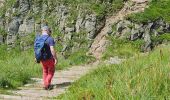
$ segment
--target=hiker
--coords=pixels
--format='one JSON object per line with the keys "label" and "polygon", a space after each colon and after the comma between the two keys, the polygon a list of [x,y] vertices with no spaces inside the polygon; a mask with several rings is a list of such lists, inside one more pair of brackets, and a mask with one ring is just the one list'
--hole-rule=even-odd
{"label": "hiker", "polygon": [[37,37],[34,44],[34,48],[35,52],[36,60],[37,63],[41,63],[43,71],[43,77],[44,87],[42,87],[46,90],[48,90],[52,89],[51,81],[54,75],[55,70],[55,66],[57,63],[57,58],[56,53],[54,48],[55,44],[54,40],[51,36],[52,33],[50,28],[47,26],[43,26],[42,29],[42,33],[39,37],[38,35]]}

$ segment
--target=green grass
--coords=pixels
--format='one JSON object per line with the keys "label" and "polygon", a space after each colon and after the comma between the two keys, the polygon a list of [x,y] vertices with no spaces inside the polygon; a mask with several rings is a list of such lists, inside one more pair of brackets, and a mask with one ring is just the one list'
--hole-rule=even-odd
{"label": "green grass", "polygon": [[170,79],[169,75],[170,69],[170,52],[169,54],[170,45],[166,46],[163,46],[158,48],[154,51],[148,54],[135,56],[134,58],[128,59],[126,61],[119,65],[110,65],[106,66],[106,65],[101,66],[96,70],[83,77],[79,80],[72,84],[72,85],[65,94],[61,95],[56,99],[65,100],[83,100],[81,99],[88,100],[114,100],[112,99],[119,100],[131,99],[134,100],[145,100],[152,99],[157,100],[168,99],[168,98],[170,94]]}
{"label": "green grass", "polygon": [[20,50],[14,49],[7,51],[6,47],[1,45],[0,50],[1,54],[0,55],[0,88],[8,88],[6,89],[13,88],[17,88],[17,87],[25,84],[29,82],[31,77],[37,77],[41,75],[41,67],[37,64],[34,61],[34,55],[32,51],[32,50],[21,52]]}
{"label": "green grass", "polygon": [[113,37],[109,37],[108,39],[109,39],[111,43],[110,44],[106,49],[106,50],[103,55],[102,59],[104,60],[110,58],[110,57],[119,56],[121,58],[128,58],[134,56],[136,54],[140,53],[140,49],[143,43],[143,40],[130,41],[125,39],[117,39]]}
{"label": "green grass", "polygon": [[157,36],[152,36],[152,38],[151,38],[153,42],[159,42],[166,41],[170,41],[170,33],[164,33],[164,34]]}
{"label": "green grass", "polygon": [[69,68],[70,66],[79,65],[85,64],[95,61],[95,58],[91,56],[87,56],[86,54],[86,50],[82,49],[81,49],[77,51],[73,53],[72,53],[67,57],[69,58],[64,58],[64,57],[60,55],[58,56],[59,62],[56,68],[59,70],[66,69],[64,68]]}
{"label": "green grass", "polygon": [[169,4],[170,6],[170,0],[151,0],[153,1],[149,4],[149,8],[146,8],[144,12],[140,13],[142,12],[135,14],[133,14],[127,17],[129,19],[135,22],[141,23],[141,22],[145,23],[149,21],[154,21],[160,18],[164,19],[166,22],[170,23],[170,16],[169,18],[170,14],[170,9]]}

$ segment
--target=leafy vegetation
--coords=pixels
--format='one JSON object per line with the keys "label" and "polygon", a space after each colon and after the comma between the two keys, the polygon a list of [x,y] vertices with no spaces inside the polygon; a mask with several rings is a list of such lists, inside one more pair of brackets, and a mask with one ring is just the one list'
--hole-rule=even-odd
{"label": "leafy vegetation", "polygon": [[145,11],[141,13],[133,14],[127,17],[127,19],[129,19],[135,22],[141,23],[141,22],[145,23],[149,21],[154,21],[160,18],[164,19],[166,22],[170,23],[170,19],[169,15],[170,13],[170,9],[169,4],[170,6],[170,1],[168,0],[152,0],[152,2],[148,5],[150,5],[149,8],[146,8]]}
{"label": "leafy vegetation", "polygon": [[170,52],[169,54],[170,45],[166,46],[162,46],[156,49],[155,51],[148,54],[135,56],[134,58],[128,59],[126,61],[119,65],[103,65],[98,69],[83,77],[72,85],[65,94],[61,95],[56,99],[65,100],[79,100],[83,99],[88,100],[94,99],[92,100],[110,100],[117,99],[115,100],[122,99],[140,99],[144,100],[149,99],[157,99],[159,100],[164,99],[168,99],[168,98],[170,94],[170,77],[169,79],[170,65],[169,61],[170,59]]}

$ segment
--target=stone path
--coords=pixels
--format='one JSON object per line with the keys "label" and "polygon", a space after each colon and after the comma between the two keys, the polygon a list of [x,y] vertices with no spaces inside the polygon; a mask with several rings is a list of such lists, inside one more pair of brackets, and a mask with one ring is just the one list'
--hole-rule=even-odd
{"label": "stone path", "polygon": [[94,40],[94,42],[93,42],[91,47],[89,51],[89,54],[91,54],[95,56],[96,58],[100,59],[102,55],[105,50],[108,43],[108,40],[106,38],[107,34],[110,30],[112,25],[117,22],[121,20],[123,20],[123,18],[129,14],[134,13],[140,12],[145,10],[143,9],[147,8],[146,7],[149,1],[150,0],[132,0],[130,1],[129,1],[125,3],[123,8],[115,15],[114,15],[109,18],[107,18],[106,23],[104,27],[101,31],[96,37]]}
{"label": "stone path", "polygon": [[66,70],[56,71],[53,79],[52,84],[54,84],[54,89],[50,91],[43,90],[42,87],[42,79],[37,78],[33,78],[33,80],[36,80],[36,83],[32,84],[28,84],[23,87],[20,88],[20,90],[14,91],[12,91],[13,95],[4,95],[0,94],[0,100],[47,100],[53,97],[56,97],[61,94],[65,92],[68,87],[75,81],[90,71],[91,71],[96,68],[99,63],[99,61],[97,61],[93,63],[88,65],[79,66],[75,66],[70,68]]}

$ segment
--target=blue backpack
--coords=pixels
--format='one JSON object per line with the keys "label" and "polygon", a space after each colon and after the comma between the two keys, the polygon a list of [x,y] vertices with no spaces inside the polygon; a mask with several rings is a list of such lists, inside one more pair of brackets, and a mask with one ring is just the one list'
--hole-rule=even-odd
{"label": "blue backpack", "polygon": [[34,51],[37,64],[38,62],[39,64],[41,60],[45,60],[50,58],[52,56],[48,54],[51,54],[49,53],[50,49],[50,46],[46,43],[46,39],[47,40],[49,36],[48,37],[38,36],[37,36],[35,41],[34,44]]}

